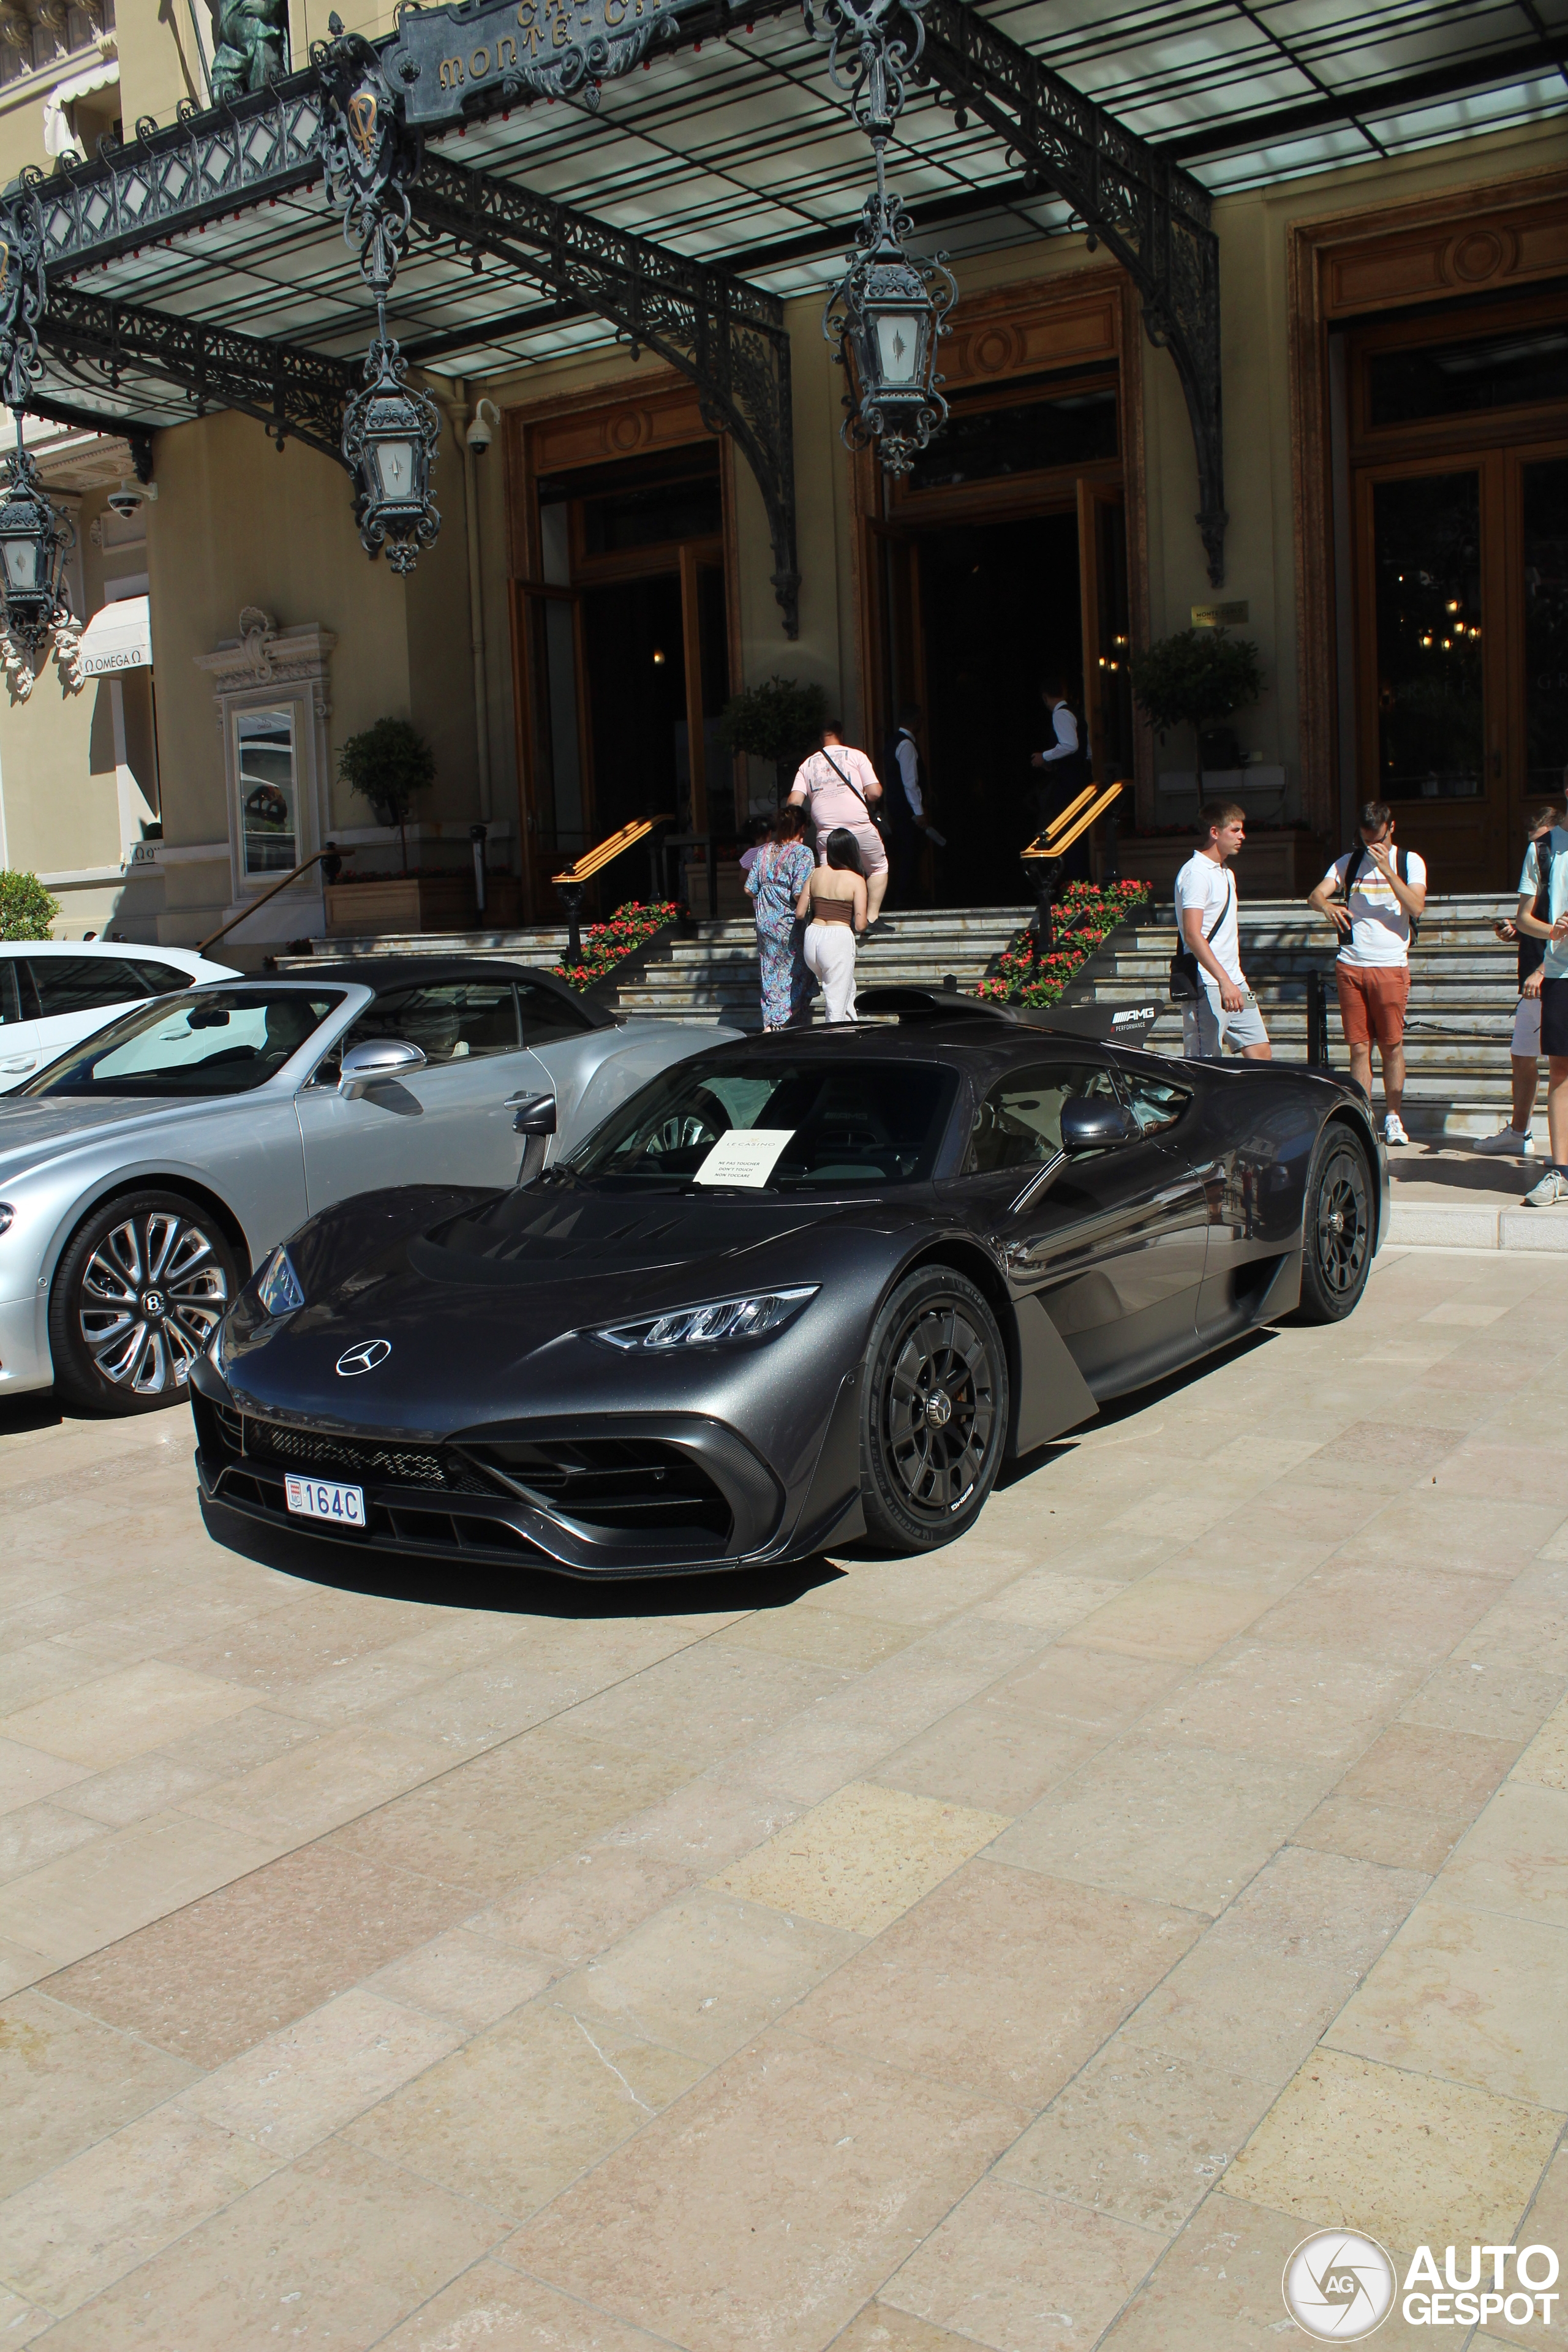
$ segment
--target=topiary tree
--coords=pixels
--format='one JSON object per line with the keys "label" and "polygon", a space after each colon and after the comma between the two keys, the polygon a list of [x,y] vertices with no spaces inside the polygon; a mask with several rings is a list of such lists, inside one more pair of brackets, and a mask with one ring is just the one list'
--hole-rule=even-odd
{"label": "topiary tree", "polygon": [[430,747],[407,720],[387,717],[346,740],[340,751],[337,773],[353,793],[367,800],[378,824],[398,825],[402,845],[402,871],[408,875],[405,826],[415,795],[428,789],[436,778],[436,761]]}
{"label": "topiary tree", "polygon": [[1198,794],[1203,797],[1202,733],[1238,709],[1257,700],[1263,688],[1263,677],[1257,646],[1252,641],[1230,639],[1222,629],[1192,627],[1154,642],[1130,662],[1131,692],[1163,740],[1173,727],[1185,725],[1193,730]]}
{"label": "topiary tree", "polygon": [[816,743],[828,715],[827,697],[820,685],[800,683],[776,676],[731,698],[721,719],[721,738],[729,751],[773,761],[778,800],[785,800],[795,768]]}
{"label": "topiary tree", "polygon": [[0,869],[0,940],[45,941],[51,938],[51,923],[60,911],[59,904],[33,873]]}

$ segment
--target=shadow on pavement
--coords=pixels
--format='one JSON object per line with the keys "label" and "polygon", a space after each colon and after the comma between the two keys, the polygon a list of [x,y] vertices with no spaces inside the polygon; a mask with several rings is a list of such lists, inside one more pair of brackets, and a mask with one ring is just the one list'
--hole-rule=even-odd
{"label": "shadow on pavement", "polygon": [[201,1510],[209,1536],[225,1549],[274,1570],[321,1587],[433,1606],[531,1616],[584,1620],[764,1610],[786,1605],[809,1590],[838,1581],[844,1572],[820,1555],[785,1567],[709,1573],[701,1576],[643,1577],[594,1580],[522,1568],[475,1567],[408,1558],[377,1549],[266,1528],[203,1501]]}

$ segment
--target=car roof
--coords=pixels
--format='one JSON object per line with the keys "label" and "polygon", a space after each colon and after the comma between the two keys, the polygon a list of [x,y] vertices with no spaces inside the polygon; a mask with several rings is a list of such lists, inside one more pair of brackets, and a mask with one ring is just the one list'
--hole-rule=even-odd
{"label": "car roof", "polygon": [[559,992],[576,997],[556,975],[540,968],[492,957],[415,955],[400,957],[359,956],[337,961],[313,961],[309,973],[296,970],[278,976],[291,979],[328,979],[335,982],[359,982],[377,988],[489,979],[540,982]]}

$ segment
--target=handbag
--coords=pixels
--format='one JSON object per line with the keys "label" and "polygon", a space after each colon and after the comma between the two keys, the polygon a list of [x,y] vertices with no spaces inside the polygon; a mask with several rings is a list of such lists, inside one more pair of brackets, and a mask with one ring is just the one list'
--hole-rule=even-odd
{"label": "handbag", "polygon": [[[1173,1003],[1194,1003],[1199,1000],[1200,982],[1200,968],[1195,952],[1183,944],[1172,957],[1170,966],[1169,997]],[[1227,876],[1228,890],[1226,903],[1211,928],[1205,935],[1205,945],[1211,944],[1234,905],[1234,879]]]}
{"label": "handbag", "polygon": [[877,832],[879,839],[883,836],[884,827],[879,812],[874,812],[864,795],[839,766],[824,745],[822,753],[839,779],[861,803],[868,822]]}

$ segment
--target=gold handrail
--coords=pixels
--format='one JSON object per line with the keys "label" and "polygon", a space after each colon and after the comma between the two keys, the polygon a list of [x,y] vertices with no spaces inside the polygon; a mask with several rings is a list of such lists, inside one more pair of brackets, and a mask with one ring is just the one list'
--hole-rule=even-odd
{"label": "gold handrail", "polygon": [[1087,808],[1082,803],[1094,793],[1094,787],[1078,797],[1055,823],[1060,825],[1079,808],[1083,812],[1067,831],[1053,835],[1052,829],[1021,853],[1025,860],[1054,859],[1064,855],[1073,845],[1113,803],[1125,790],[1125,782],[1118,781],[1104,788]]}
{"label": "gold handrail", "polygon": [[643,840],[659,824],[672,821],[667,814],[633,821],[586,852],[566,870],[551,877],[555,886],[584,884],[619,856]]}
{"label": "gold handrail", "polygon": [[1047,846],[1054,844],[1056,837],[1095,794],[1098,787],[1091,782],[1046,827],[1040,838]]}
{"label": "gold handrail", "polygon": [[315,865],[329,856],[337,856],[335,844],[329,842],[325,847],[301,862],[272,886],[249,903],[226,923],[196,943],[195,952],[202,954],[255,911]]}

